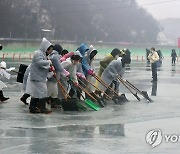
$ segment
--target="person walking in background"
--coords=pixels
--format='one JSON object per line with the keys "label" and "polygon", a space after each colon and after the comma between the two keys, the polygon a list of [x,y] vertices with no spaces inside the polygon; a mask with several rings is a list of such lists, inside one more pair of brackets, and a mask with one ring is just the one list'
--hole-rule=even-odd
{"label": "person walking in background", "polygon": [[177,55],[175,49],[172,49],[171,58],[172,56],[172,66],[175,66],[176,60]]}
{"label": "person walking in background", "polygon": [[159,57],[157,52],[156,52],[154,47],[152,47],[151,50],[150,54],[148,56],[149,61],[150,60],[152,72],[152,76],[153,80],[150,82],[156,82],[157,80],[157,61],[159,61]]}
{"label": "person walking in background", "polygon": [[150,50],[146,48],[146,55],[147,63],[147,67],[151,66],[150,65],[150,59],[149,61],[148,56],[150,52]]}
{"label": "person walking in background", "polygon": [[157,50],[157,52],[159,57],[159,61],[157,63],[157,67],[162,67],[162,61],[164,57],[161,51],[162,50]]}

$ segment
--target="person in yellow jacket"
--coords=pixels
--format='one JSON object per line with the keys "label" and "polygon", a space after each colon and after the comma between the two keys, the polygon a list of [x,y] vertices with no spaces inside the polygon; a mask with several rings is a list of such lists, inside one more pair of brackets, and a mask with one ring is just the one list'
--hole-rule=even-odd
{"label": "person in yellow jacket", "polygon": [[100,66],[98,74],[98,77],[102,77],[101,76],[103,72],[111,61],[114,60],[116,60],[120,55],[120,50],[116,48],[114,48],[110,54],[100,61]]}
{"label": "person in yellow jacket", "polygon": [[157,52],[156,52],[154,47],[152,47],[151,50],[150,54],[148,56],[149,61],[150,60],[152,71],[152,76],[153,80],[150,82],[156,82],[157,80],[157,61],[159,61],[159,57]]}

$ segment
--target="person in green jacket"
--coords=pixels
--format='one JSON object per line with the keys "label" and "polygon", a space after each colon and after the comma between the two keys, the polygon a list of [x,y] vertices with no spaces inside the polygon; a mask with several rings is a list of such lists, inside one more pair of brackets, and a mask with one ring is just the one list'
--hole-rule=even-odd
{"label": "person in green jacket", "polygon": [[103,72],[111,61],[114,60],[116,60],[120,55],[120,50],[116,48],[114,48],[110,54],[100,61],[100,66],[98,74],[98,77],[102,77],[101,76]]}

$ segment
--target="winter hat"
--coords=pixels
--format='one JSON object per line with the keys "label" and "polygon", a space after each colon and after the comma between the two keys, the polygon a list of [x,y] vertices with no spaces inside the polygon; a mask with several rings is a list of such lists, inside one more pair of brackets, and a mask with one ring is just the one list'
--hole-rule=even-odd
{"label": "winter hat", "polygon": [[0,50],[4,49],[3,48],[3,47],[0,43]]}
{"label": "winter hat", "polygon": [[127,56],[124,56],[124,58],[123,56],[121,60],[122,64],[123,68],[124,67],[126,63],[127,64],[130,64],[131,62],[131,58]]}
{"label": "winter hat", "polygon": [[124,48],[123,50],[125,54],[125,56],[130,57],[131,55],[131,53],[129,49]]}
{"label": "winter hat", "polygon": [[125,54],[126,53],[122,50],[120,50],[120,57],[124,56]]}
{"label": "winter hat", "polygon": [[48,49],[49,48],[54,46],[45,38],[43,38],[41,43],[40,48],[41,51],[46,52]]}
{"label": "winter hat", "polygon": [[82,59],[82,55],[81,54],[78,50],[74,52],[74,55],[79,55]]}
{"label": "winter hat", "polygon": [[61,51],[61,55],[65,55],[66,54],[70,52],[66,49],[64,49]]}
{"label": "winter hat", "polygon": [[118,48],[114,48],[111,53],[111,54],[114,58],[116,55],[120,55],[120,50]]}
{"label": "winter hat", "polygon": [[53,50],[56,50],[59,54],[60,55],[63,49],[61,45],[60,44],[56,44],[53,46]]}

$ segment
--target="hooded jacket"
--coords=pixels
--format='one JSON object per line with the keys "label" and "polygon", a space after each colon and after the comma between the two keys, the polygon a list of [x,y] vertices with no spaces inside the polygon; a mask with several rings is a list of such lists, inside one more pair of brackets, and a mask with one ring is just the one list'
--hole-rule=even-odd
{"label": "hooded jacket", "polygon": [[103,72],[110,63],[112,61],[116,59],[115,55],[116,57],[116,55],[120,55],[120,50],[116,48],[114,48],[109,55],[102,60],[100,62],[100,66],[98,74],[98,75],[100,78]]}
{"label": "hooded jacket", "polygon": [[52,45],[49,41],[44,38],[43,38],[42,42],[40,46],[40,49],[36,51],[35,52],[35,53],[33,57],[32,62],[30,69],[30,81],[45,82],[46,82],[48,71],[49,73],[50,64],[48,60],[47,61],[46,53],[47,49]]}
{"label": "hooded jacket", "polygon": [[105,69],[112,60],[115,60],[115,56],[114,58],[110,53],[109,55],[105,57],[105,58],[100,61],[100,67],[98,72],[98,76],[101,77],[102,74]]}
{"label": "hooded jacket", "polygon": [[[49,59],[51,60],[53,66],[54,66],[57,77],[58,79],[61,73],[63,76],[64,74],[63,75],[64,69],[62,65],[62,63],[61,65],[59,58],[60,60],[60,56],[57,51],[53,50],[53,52],[49,55]],[[48,80],[52,82],[56,82],[56,79],[53,77],[49,79]]]}
{"label": "hooded jacket", "polygon": [[97,55],[97,51],[92,45],[89,47],[89,51],[88,49],[86,56],[85,57],[87,61],[87,62],[92,69],[92,61],[90,60],[90,56],[92,52],[96,52]]}
{"label": "hooded jacket", "polygon": [[[76,74],[77,70],[77,66],[73,64],[70,58],[67,59],[67,60],[61,63],[64,68],[65,69],[70,73],[70,77],[73,82],[77,82],[78,84],[78,80]],[[66,79],[64,77],[61,78]]]}
{"label": "hooded jacket", "polygon": [[[122,76],[124,75],[125,69],[122,65],[121,58],[116,59],[118,60],[114,60],[111,62],[110,63],[106,68],[103,73],[102,72],[101,79],[108,85],[110,85],[112,81],[118,77],[119,75]],[[101,90],[105,90],[103,85],[99,84],[98,85]]]}
{"label": "hooded jacket", "polygon": [[86,53],[89,49],[87,45],[83,44],[82,43],[78,49],[79,53],[80,52],[82,56],[82,68],[85,75],[87,74],[88,70],[90,70],[90,67],[87,61],[86,57],[85,53],[86,55]]}

